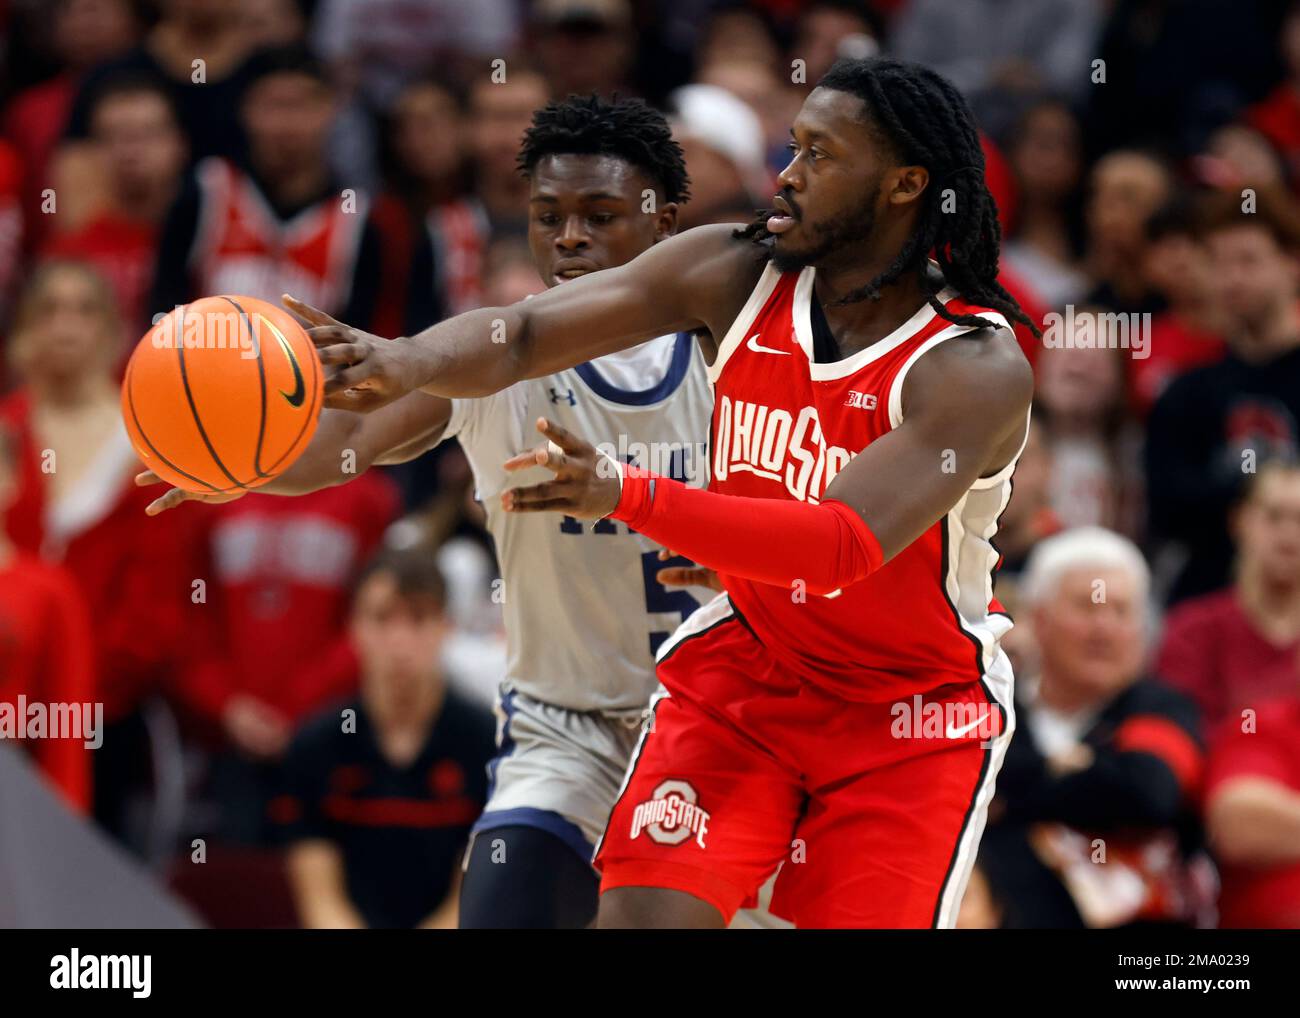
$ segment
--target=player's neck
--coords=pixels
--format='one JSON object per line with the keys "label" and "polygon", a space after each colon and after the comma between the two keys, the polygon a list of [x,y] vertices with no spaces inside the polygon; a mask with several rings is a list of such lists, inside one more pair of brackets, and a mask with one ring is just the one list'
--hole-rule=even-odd
{"label": "player's neck", "polygon": [[847,357],[889,335],[913,316],[926,301],[917,273],[906,273],[897,281],[881,288],[879,299],[861,300],[846,304],[835,304],[838,300],[868,283],[888,266],[882,263],[865,270],[858,268],[839,272],[833,267],[818,267],[814,284],[815,291],[842,357]]}

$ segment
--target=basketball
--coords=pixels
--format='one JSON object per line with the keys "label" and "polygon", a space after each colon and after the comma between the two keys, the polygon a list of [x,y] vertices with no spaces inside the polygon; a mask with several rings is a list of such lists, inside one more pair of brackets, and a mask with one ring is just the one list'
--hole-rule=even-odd
{"label": "basketball", "polygon": [[323,372],[313,345],[303,328],[286,310],[258,298],[214,295],[175,308],[149,330],[129,358],[122,387],[122,412],[130,441],[145,466],[173,486],[197,493],[229,492],[255,488],[270,481],[292,464],[313,438],[323,397]]}

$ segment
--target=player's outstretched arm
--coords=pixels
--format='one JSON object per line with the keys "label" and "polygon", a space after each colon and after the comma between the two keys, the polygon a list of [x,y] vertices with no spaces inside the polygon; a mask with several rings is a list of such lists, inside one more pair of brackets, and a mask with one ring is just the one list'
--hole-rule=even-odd
{"label": "player's outstretched arm", "polygon": [[904,419],[899,426],[861,451],[839,472],[818,505],[774,499],[729,496],[703,491],[601,457],[588,443],[546,420],[538,425],[550,442],[505,464],[509,470],[540,464],[555,472],[554,480],[502,493],[503,508],[513,512],[554,511],[590,520],[612,515],[648,537],[717,572],[784,587],[801,580],[809,593],[824,594],[861,580],[907,546],[947,513],[980,476],[989,476],[1012,460],[1022,441],[1033,387],[1032,372],[1010,333],[991,333],[947,342],[917,361],[904,386]]}
{"label": "player's outstretched arm", "polygon": [[653,246],[630,263],[581,277],[514,305],[476,310],[448,319],[416,335],[388,341],[333,321],[317,323],[320,313],[286,295],[285,306],[314,323],[308,331],[326,368],[326,406],[368,412],[416,389],[446,397],[473,397],[491,394],[523,379],[541,376],[671,332],[707,328],[719,335],[743,302],[763,269],[752,242],[734,239],[731,226],[700,227]]}
{"label": "player's outstretched arm", "polygon": [[[350,481],[373,466],[407,462],[439,443],[451,417],[452,401],[415,391],[369,415],[343,410],[323,409],[313,440],[288,470],[255,491],[280,495],[301,495]],[[172,488],[145,508],[151,516],[189,501],[224,503],[241,497],[248,492],[217,494],[192,492]],[[163,483],[154,473],[147,471],[136,476],[136,483],[143,486]]]}

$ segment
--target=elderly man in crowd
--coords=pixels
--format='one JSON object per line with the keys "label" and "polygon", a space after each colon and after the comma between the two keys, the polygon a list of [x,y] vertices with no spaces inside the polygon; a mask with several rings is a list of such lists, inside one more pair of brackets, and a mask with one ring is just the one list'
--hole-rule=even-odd
{"label": "elderly man in crowd", "polygon": [[1149,574],[1141,554],[1129,540],[1101,528],[1083,527],[1043,540],[1031,555],[1020,591],[1037,643],[1038,674],[1023,677],[1017,703],[1018,729],[1003,767],[980,861],[992,888],[1005,906],[1004,924],[1025,927],[1110,927],[1140,923],[1200,923],[1213,889],[1208,863],[1199,851],[1194,799],[1202,777],[1203,755],[1195,709],[1189,701],[1145,677]]}

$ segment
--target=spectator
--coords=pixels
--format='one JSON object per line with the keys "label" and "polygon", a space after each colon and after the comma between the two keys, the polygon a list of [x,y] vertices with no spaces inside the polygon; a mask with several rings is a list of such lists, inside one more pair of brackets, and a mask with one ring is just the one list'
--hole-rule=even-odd
{"label": "spectator", "polygon": [[1209,252],[1193,218],[1192,206],[1184,199],[1176,199],[1150,217],[1145,227],[1144,274],[1150,286],[1165,301],[1166,309],[1152,316],[1146,357],[1129,361],[1129,388],[1131,404],[1139,417],[1145,419],[1158,397],[1176,377],[1190,369],[1220,360],[1224,352],[1222,337],[1224,318],[1220,304],[1216,299]]}
{"label": "spectator", "polygon": [[240,6],[241,30],[249,36],[251,47],[255,49],[293,45],[304,42],[307,29],[307,19],[303,0],[235,0]]}
{"label": "spectator", "polygon": [[325,160],[326,137],[334,110],[334,96],[321,64],[301,47],[260,51],[249,63],[241,116],[250,142],[247,168],[215,156],[200,163],[169,214],[162,233],[150,306],[154,313],[162,313],[205,294],[241,293],[276,302],[285,291],[358,327],[368,328],[377,300],[384,253],[368,210],[368,197],[331,179]]}
{"label": "spectator", "polygon": [[539,0],[533,7],[533,30],[530,34],[539,69],[551,84],[553,95],[560,98],[573,94],[636,94],[629,81],[635,51],[631,7],[628,0]]}
{"label": "spectator", "polygon": [[1078,102],[1087,94],[1100,27],[1101,8],[1094,0],[973,0],[957,5],[941,0],[912,0],[897,18],[890,43],[898,58],[923,62],[950,79],[970,100],[984,128],[1000,138],[1027,99],[1048,91]]}
{"label": "spectator", "polygon": [[1174,600],[1219,589],[1228,582],[1232,551],[1227,522],[1228,512],[1250,471],[1271,457],[1296,455],[1300,409],[1300,309],[1297,305],[1297,266],[1285,233],[1265,204],[1248,216],[1234,203],[1212,215],[1206,230],[1216,294],[1227,317],[1227,355],[1218,362],[1191,370],[1174,381],[1156,402],[1149,419],[1145,456],[1150,530],[1158,548],[1183,560],[1168,598]]}
{"label": "spectator", "polygon": [[389,273],[384,283],[387,295],[379,303],[387,325],[376,329],[380,335],[413,334],[447,316],[480,307],[484,250],[490,225],[480,203],[470,194],[466,141],[469,132],[461,91],[441,80],[421,79],[404,88],[392,110],[385,134],[388,188],[376,203],[376,215],[393,265],[410,265],[409,273]]}
{"label": "spectator", "polygon": [[1017,226],[1003,249],[1003,261],[1016,271],[1052,310],[1079,301],[1088,290],[1088,280],[1078,261],[1080,225],[1079,190],[1083,170],[1081,129],[1077,119],[1065,103],[1047,99],[1031,107],[1021,119],[1009,148],[1009,157],[1018,185]]}
{"label": "spectator", "polygon": [[1300,928],[1300,698],[1294,696],[1261,706],[1253,720],[1229,719],[1212,748],[1208,769],[1205,814],[1208,839],[1221,865],[1222,889],[1219,901],[1220,925],[1226,928]]}
{"label": "spectator", "polygon": [[531,125],[533,111],[546,104],[550,97],[549,84],[540,74],[518,66],[512,66],[504,81],[497,82],[490,75],[478,77],[470,87],[468,105],[471,149],[475,174],[475,193],[486,213],[492,235],[508,232],[523,236],[527,226],[528,183],[518,171],[516,161],[523,133]]}
{"label": "spectator", "polygon": [[789,50],[789,59],[803,59],[806,85],[811,88],[840,57],[864,58],[879,52],[882,33],[881,19],[867,4],[853,0],[816,0],[803,9],[796,24],[794,40]]}
{"label": "spectator", "polygon": [[1116,345],[1121,336],[1111,314],[1084,307],[1061,321],[1062,333],[1072,325],[1073,331],[1045,344],[1037,362],[1039,415],[1052,447],[1051,508],[1065,526],[1100,525],[1136,534],[1141,515],[1140,439],[1128,415],[1124,378],[1126,351]]}
{"label": "spectator", "polygon": [[1275,461],[1264,465],[1251,481],[1232,523],[1237,545],[1235,581],[1229,588],[1185,600],[1170,610],[1155,671],[1162,679],[1195,699],[1209,725],[1216,726],[1239,717],[1240,711],[1271,699],[1300,696],[1300,465]]}
{"label": "spectator", "polygon": [[[86,605],[72,577],[60,566],[46,562],[16,547],[0,527],[0,710],[10,715],[10,722],[25,723],[26,711],[19,712],[19,695],[30,703],[86,705],[95,701],[94,660],[90,621]],[[15,743],[29,752],[70,807],[85,814],[91,806],[92,773],[91,759],[83,741],[65,738],[42,738]],[[0,426],[0,523],[18,495],[17,446],[9,432]]]}
{"label": "spectator", "polygon": [[239,121],[240,99],[245,83],[244,66],[256,38],[245,31],[242,7],[227,0],[161,0],[162,17],[139,46],[117,59],[100,65],[84,77],[69,114],[65,139],[56,155],[53,184],[60,196],[60,214],[65,229],[74,229],[101,207],[104,197],[101,185],[103,173],[95,147],[88,142],[91,132],[90,109],[103,81],[129,73],[151,76],[170,92],[187,136],[187,149],[193,162],[215,155],[238,159],[245,145]]}
{"label": "spectator", "polygon": [[187,157],[184,135],[169,93],[152,78],[138,75],[106,80],[90,106],[91,139],[103,150],[107,205],[79,228],[55,235],[43,251],[46,256],[84,260],[98,269],[114,288],[118,304],[131,336],[142,335],[150,324],[146,303],[152,277],[161,224],[176,195]]}
{"label": "spectator", "polygon": [[1209,898],[1205,861],[1198,855],[1195,804],[1201,781],[1203,754],[1194,705],[1144,676],[1149,571],[1137,548],[1124,538],[1099,528],[1079,528],[1042,541],[1032,555],[1022,586],[1022,599],[1030,607],[1041,667],[1036,677],[1017,677],[1017,731],[1003,764],[980,861],[996,894],[1006,902],[1009,924],[1024,927],[1110,927],[1140,923],[1192,923],[1201,921]]}
{"label": "spectator", "polygon": [[190,582],[178,568],[185,555],[186,527],[157,528],[143,513],[152,496],[130,482],[139,465],[126,436],[113,366],[121,359],[123,332],[111,289],[94,270],[75,262],[50,261],[33,276],[19,304],[9,350],[15,372],[25,385],[0,402],[0,421],[11,429],[18,447],[18,490],[7,517],[8,533],[18,548],[68,569],[89,609],[97,683],[96,699],[104,704],[105,746],[94,754],[97,814],[117,835],[129,837],[121,810],[146,736],[137,712],[142,699],[165,688],[182,636],[180,610]]}
{"label": "spectator", "polygon": [[1102,158],[1093,166],[1086,212],[1088,270],[1095,284],[1088,301],[1124,313],[1147,313],[1161,310],[1159,297],[1150,291],[1142,271],[1145,252],[1145,223],[1170,198],[1172,183],[1168,169],[1155,156],[1137,151],[1116,151]]}
{"label": "spectator", "polygon": [[[405,84],[440,68],[451,74],[463,74],[470,68],[484,68],[492,58],[505,58],[514,52],[519,23],[516,5],[506,0],[478,0],[471,4],[453,0],[320,0],[313,20],[312,46],[328,62],[334,75],[349,89],[355,83],[364,104],[372,110],[388,110]],[[508,73],[513,74],[515,67],[511,60]]]}
{"label": "spectator", "polygon": [[1280,31],[1280,49],[1287,76],[1262,101],[1251,106],[1245,113],[1245,122],[1265,137],[1283,162],[1286,177],[1294,191],[1300,191],[1300,3],[1291,2]]}
{"label": "spectator", "polygon": [[42,193],[50,184],[50,162],[66,124],[83,75],[99,64],[121,56],[136,43],[141,29],[131,0],[60,0],[50,5],[49,45],[59,70],[51,77],[25,89],[13,98],[4,113],[3,134],[23,156],[23,217],[28,225],[26,244],[28,251],[38,250],[53,218],[47,214]]}
{"label": "spectator", "polygon": [[769,205],[776,186],[765,164],[765,141],[761,120],[745,103],[723,88],[707,85],[687,85],[673,93],[672,100],[678,111],[673,123],[674,137],[682,146],[691,180],[691,201],[678,212],[683,229],[709,223],[746,222],[755,208]]}
{"label": "spectator", "polygon": [[190,648],[177,696],[200,724],[212,753],[209,793],[221,810],[214,830],[225,840],[249,845],[264,841],[263,809],[276,781],[278,765],[296,725],[328,703],[351,693],[357,681],[356,658],[343,630],[347,612],[347,585],[376,548],[397,510],[396,488],[381,474],[372,471],[347,483],[289,500],[252,494],[205,514],[200,544],[188,574],[204,581],[204,597],[186,604]]}
{"label": "spectator", "polygon": [[789,85],[783,77],[775,73],[770,65],[752,60],[720,60],[703,66],[697,76],[698,84],[721,87],[743,102],[759,117],[763,130],[765,163],[769,173],[775,176],[789,161],[789,128],[798,112],[801,101],[801,91]]}
{"label": "spectator", "polygon": [[449,630],[442,579],[427,554],[389,552],[372,561],[360,576],[349,626],[361,663],[361,695],[338,710],[325,711],[298,734],[286,760],[286,792],[272,801],[270,812],[288,849],[288,869],[304,927],[455,927],[461,855],[471,827],[487,799],[486,765],[495,753],[491,715],[448,689],[438,661]]}
{"label": "spectator", "polygon": [[1088,91],[1087,136],[1089,151],[1095,153],[1132,145],[1151,145],[1181,156],[1200,150],[1207,134],[1271,85],[1276,66],[1276,0],[1240,0],[1228,13],[1220,0],[1182,0],[1176,4],[1158,0],[1127,0],[1110,5],[1101,39],[1088,53],[1092,72],[1105,75]]}

